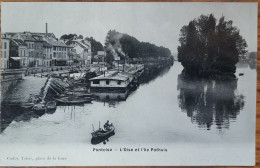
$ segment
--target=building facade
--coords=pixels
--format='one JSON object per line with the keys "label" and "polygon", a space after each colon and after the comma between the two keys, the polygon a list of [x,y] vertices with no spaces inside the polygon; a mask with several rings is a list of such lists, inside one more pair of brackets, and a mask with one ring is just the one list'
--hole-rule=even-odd
{"label": "building facade", "polygon": [[82,65],[90,66],[91,62],[92,51],[91,48],[91,43],[89,41],[80,39],[72,39],[74,40],[69,40],[66,44],[71,47],[71,53],[74,53],[78,58],[79,64]]}
{"label": "building facade", "polygon": [[43,47],[44,51],[43,55],[44,53],[43,58],[44,58],[43,61],[43,66],[48,67],[52,66],[52,59],[53,49],[52,45],[51,45],[45,41],[44,40]]}
{"label": "building facade", "polygon": [[33,37],[31,33],[29,32],[24,32],[22,33],[17,33],[17,36],[13,37],[15,38],[23,40],[27,45],[28,57],[28,67],[35,67],[36,65],[35,53],[36,39],[34,38]]}
{"label": "building facade", "polygon": [[1,38],[1,69],[8,69],[9,67],[9,60],[10,44],[10,39],[6,38]]}
{"label": "building facade", "polygon": [[[67,46],[64,42],[58,40],[53,33],[40,33],[30,32],[18,32],[14,33],[10,32],[6,33],[2,33],[2,51],[1,64],[3,69],[10,68],[37,67],[61,66],[71,65],[71,61],[69,55],[69,51],[70,53],[72,47]],[[82,60],[84,59],[84,55],[87,59],[88,54],[83,54]]]}
{"label": "building facade", "polygon": [[10,45],[9,60],[10,58],[9,67],[11,69],[15,69],[24,68],[28,66],[28,57],[27,44],[21,40],[19,39],[11,39],[10,41]]}

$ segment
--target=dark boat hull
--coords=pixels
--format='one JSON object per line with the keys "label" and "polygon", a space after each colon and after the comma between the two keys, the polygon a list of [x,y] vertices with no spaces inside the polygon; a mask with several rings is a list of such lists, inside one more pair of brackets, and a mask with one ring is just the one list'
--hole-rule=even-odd
{"label": "dark boat hull", "polygon": [[111,136],[115,135],[115,132],[111,132],[110,134],[104,137],[94,138],[92,136],[91,143],[92,145],[96,145],[103,142],[103,143],[107,143],[105,142],[110,140],[108,140]]}
{"label": "dark boat hull", "polygon": [[108,136],[113,133],[114,133],[115,128],[114,127],[113,125],[109,127],[109,130],[105,131],[98,130],[91,133],[93,139],[94,138],[102,138]]}
{"label": "dark boat hull", "polygon": [[57,104],[60,105],[75,105],[84,104],[84,100],[73,100],[69,101],[71,100],[61,99],[56,99]]}

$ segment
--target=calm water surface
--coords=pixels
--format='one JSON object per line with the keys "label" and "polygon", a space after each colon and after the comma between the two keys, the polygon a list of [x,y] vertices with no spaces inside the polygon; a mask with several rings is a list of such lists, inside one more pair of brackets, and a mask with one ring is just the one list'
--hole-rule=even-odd
{"label": "calm water surface", "polygon": [[[0,134],[0,143],[19,143],[38,144],[61,143],[79,143],[90,144],[92,128],[92,123],[97,130],[100,121],[102,124],[109,120],[116,126],[115,135],[109,138],[107,144],[116,144],[120,143],[131,144],[154,143],[176,143],[181,142],[220,143],[224,142],[231,143],[248,143],[253,142],[254,137],[256,96],[256,70],[252,69],[248,66],[238,66],[237,73],[238,81],[187,80],[181,74],[182,66],[176,62],[173,66],[164,70],[155,77],[150,77],[149,80],[142,80],[138,89],[129,95],[101,94],[99,100],[83,106],[58,106],[55,112],[45,114],[41,116],[37,116],[33,112],[29,112],[16,116]],[[244,76],[238,76],[238,73],[244,73]]]}

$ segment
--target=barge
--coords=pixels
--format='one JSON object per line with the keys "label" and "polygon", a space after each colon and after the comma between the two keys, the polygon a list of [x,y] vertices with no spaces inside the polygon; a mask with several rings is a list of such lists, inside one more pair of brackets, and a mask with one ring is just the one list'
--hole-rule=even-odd
{"label": "barge", "polygon": [[136,81],[144,69],[144,65],[140,64],[136,64],[136,65],[126,65],[123,71],[121,71],[118,69],[113,69],[108,71],[104,71],[103,75],[98,76],[90,79],[90,89],[92,93],[99,92],[107,92],[124,93],[128,91],[131,87],[133,82],[137,82]]}

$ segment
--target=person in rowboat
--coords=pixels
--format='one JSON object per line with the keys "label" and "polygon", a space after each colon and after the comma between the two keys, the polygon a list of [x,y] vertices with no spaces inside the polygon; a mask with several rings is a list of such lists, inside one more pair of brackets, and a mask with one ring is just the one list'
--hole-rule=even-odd
{"label": "person in rowboat", "polygon": [[107,121],[104,125],[104,127],[106,130],[108,126],[109,127],[110,126],[109,121],[108,119]]}

